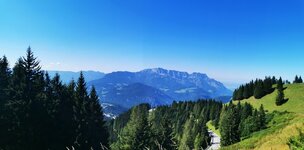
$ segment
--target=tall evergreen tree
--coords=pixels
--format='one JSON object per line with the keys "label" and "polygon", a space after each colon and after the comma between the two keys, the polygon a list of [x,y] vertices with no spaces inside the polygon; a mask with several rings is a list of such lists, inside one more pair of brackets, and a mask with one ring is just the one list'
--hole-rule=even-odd
{"label": "tall evergreen tree", "polygon": [[254,97],[257,99],[259,99],[263,97],[264,95],[263,82],[259,81],[257,81],[254,92]]}
{"label": "tall evergreen tree", "polygon": [[[8,97],[7,93],[9,82],[9,80],[11,72],[8,65],[9,65],[8,62],[7,58],[4,55],[3,58],[0,58],[0,107],[2,107],[5,102],[6,104],[5,100],[6,101]],[[1,110],[3,110],[2,108]]]}
{"label": "tall evergreen tree", "polygon": [[111,146],[112,149],[129,150],[140,150],[149,148],[151,144],[150,138],[151,136],[150,127],[148,124],[148,119],[147,117],[150,106],[147,104],[142,104],[138,106],[137,106],[132,109],[132,114],[131,112],[130,120],[127,124],[123,129],[123,130],[119,136],[117,142],[113,143]]}
{"label": "tall evergreen tree", "polygon": [[99,98],[98,97],[94,85],[91,90],[89,100],[87,105],[89,114],[88,115],[89,123],[88,132],[89,142],[93,149],[96,150],[101,149],[101,147],[108,147],[108,134],[105,124],[102,108],[99,102]]}
{"label": "tall evergreen tree", "polygon": [[89,97],[87,91],[86,83],[82,72],[80,72],[80,77],[78,78],[75,95],[76,95],[74,110],[76,121],[77,127],[76,132],[76,136],[75,145],[81,149],[89,149],[90,147],[86,134],[88,127],[86,115],[87,117],[87,114],[88,116],[86,107],[88,100]]}
{"label": "tall evergreen tree", "polygon": [[231,102],[228,107],[225,109],[223,109],[223,111],[221,114],[220,126],[221,140],[221,145],[224,146],[230,145],[240,141],[239,124],[239,118],[237,118],[239,112],[237,112],[236,106],[234,106]]}
{"label": "tall evergreen tree", "polygon": [[277,86],[277,90],[276,105],[278,106],[282,105],[285,101],[284,91],[282,90],[284,90],[283,85],[283,84],[281,77],[278,81]]}
{"label": "tall evergreen tree", "polygon": [[266,126],[266,116],[265,111],[263,105],[261,105],[259,109],[258,116],[259,129],[264,129]]}
{"label": "tall evergreen tree", "polygon": [[299,79],[297,75],[296,75],[294,80],[293,83],[299,83]]}
{"label": "tall evergreen tree", "polygon": [[178,148],[178,150],[192,150],[194,147],[194,143],[193,143],[195,139],[195,136],[193,132],[192,131],[193,127],[194,129],[194,118],[192,115],[187,121],[184,126],[184,128],[182,138],[180,144]]}
{"label": "tall evergreen tree", "polygon": [[298,83],[303,83],[302,77],[300,76],[298,80]]}
{"label": "tall evergreen tree", "polygon": [[[5,106],[8,102],[9,97],[8,94],[9,81],[11,74],[11,72],[8,66],[8,62],[6,57],[4,55],[3,58],[0,58],[0,134],[0,145],[4,145],[8,142],[8,134],[9,134],[7,130],[9,127],[10,126],[8,122],[7,109]],[[0,146],[0,150],[2,147]]]}

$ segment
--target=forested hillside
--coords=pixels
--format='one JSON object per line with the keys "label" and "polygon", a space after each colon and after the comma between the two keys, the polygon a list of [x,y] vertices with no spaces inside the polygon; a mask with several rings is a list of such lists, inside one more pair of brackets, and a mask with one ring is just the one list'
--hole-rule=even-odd
{"label": "forested hillside", "polygon": [[108,134],[104,125],[103,114],[96,92],[94,88],[88,94],[85,80],[82,73],[76,83],[73,81],[66,85],[62,83],[58,74],[51,79],[47,72],[42,71],[39,62],[33,54],[29,47],[25,57],[20,58],[10,70],[8,61],[5,56],[0,59],[0,149],[7,150],[42,150],[51,149],[55,150],[71,148],[82,149],[87,149],[94,148],[94,150],[102,149],[103,146],[108,146]]}
{"label": "forested hillside", "polygon": [[[293,82],[285,81],[285,82],[281,79],[277,80],[276,83],[272,85],[273,92],[267,94],[260,98],[256,98],[254,95],[247,98],[243,98],[242,100],[236,100],[232,103],[236,104],[241,103],[241,105],[248,104],[252,104],[250,105],[257,109],[262,105],[263,105],[266,112],[266,126],[263,130],[253,133],[246,137],[241,139],[241,141],[236,143],[229,146],[222,147],[222,149],[227,149],[231,150],[238,149],[283,149],[281,150],[290,149],[303,149],[304,145],[304,138],[303,134],[304,130],[304,117],[303,115],[304,111],[303,107],[304,101],[304,85],[301,76],[296,76]],[[243,85],[235,91],[239,93],[240,89],[245,86]],[[250,83],[245,85],[250,85]]]}
{"label": "forested hillside", "polygon": [[111,149],[126,149],[139,150],[147,148],[152,149],[164,149],[168,150],[175,149],[183,150],[192,149],[202,149],[207,147],[210,141],[206,125],[209,120],[212,120],[214,125],[218,126],[219,119],[222,106],[221,102],[201,100],[197,102],[175,102],[170,106],[163,106],[152,109],[148,104],[143,104],[135,107],[110,122]]}

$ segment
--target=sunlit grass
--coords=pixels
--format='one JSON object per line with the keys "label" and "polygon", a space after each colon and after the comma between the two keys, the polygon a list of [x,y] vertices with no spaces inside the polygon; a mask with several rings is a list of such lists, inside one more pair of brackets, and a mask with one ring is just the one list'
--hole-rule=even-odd
{"label": "sunlit grass", "polygon": [[[300,113],[304,113],[304,84],[292,84],[284,86],[287,88],[284,91],[285,96],[288,100],[286,103],[280,106],[276,106],[275,103],[277,93],[276,89],[273,93],[267,95],[260,99],[256,99],[253,97],[251,97],[247,99],[241,101],[242,103],[247,102],[254,106],[255,108],[259,108],[261,104],[263,104],[265,109],[271,112],[275,110],[280,111],[284,111]],[[236,103],[237,103],[237,101],[233,102]]]}
{"label": "sunlit grass", "polygon": [[207,125],[207,128],[211,130],[219,136],[220,136],[220,132],[219,129],[214,129],[216,128],[212,125],[212,121],[208,121],[206,125]]}
{"label": "sunlit grass", "polygon": [[[225,150],[246,149],[252,149],[271,150],[275,149],[284,150],[290,149],[288,144],[291,138],[299,136],[299,131],[304,132],[304,84],[292,84],[284,86],[287,88],[284,91],[285,97],[289,100],[281,106],[276,106],[275,100],[277,93],[276,89],[273,93],[267,95],[260,99],[256,99],[253,97],[248,98],[250,99],[242,100],[241,103],[249,102],[254,108],[259,108],[262,103],[264,107],[268,112],[268,117],[272,115],[272,119],[268,122],[268,128],[254,133],[248,138],[244,139],[240,142],[230,146],[220,148]],[[277,110],[279,112],[273,112]],[[233,103],[237,103],[236,101]]]}

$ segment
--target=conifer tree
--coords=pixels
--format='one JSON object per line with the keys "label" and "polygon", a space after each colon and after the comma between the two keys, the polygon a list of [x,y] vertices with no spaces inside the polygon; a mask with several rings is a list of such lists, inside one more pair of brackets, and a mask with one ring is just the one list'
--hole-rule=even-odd
{"label": "conifer tree", "polygon": [[298,80],[298,83],[303,83],[302,77],[300,76]]}
{"label": "conifer tree", "polygon": [[98,97],[94,85],[91,90],[89,99],[87,108],[88,106],[89,118],[89,125],[88,129],[89,129],[88,133],[89,141],[90,144],[94,150],[100,149],[102,147],[108,147],[108,134],[105,124],[102,108],[99,102],[99,98]]}
{"label": "conifer tree", "polygon": [[[0,107],[2,107],[4,103],[6,103],[5,101],[8,97],[7,93],[9,82],[9,80],[11,72],[8,66],[9,65],[8,62],[7,58],[4,55],[3,58],[0,58]],[[2,108],[1,110],[3,110]]]}
{"label": "conifer tree", "polygon": [[260,81],[259,80],[256,84],[254,92],[254,97],[257,99],[259,99],[263,97],[264,96],[263,83]]}
{"label": "conifer tree", "polygon": [[294,83],[299,83],[299,79],[297,75],[296,74],[295,79],[293,82]]}
{"label": "conifer tree", "polygon": [[236,106],[231,103],[230,103],[228,107],[226,109],[225,108],[221,114],[220,126],[221,140],[221,145],[224,146],[230,145],[240,141],[239,124],[239,118],[237,118],[239,112],[237,112]]}
{"label": "conifer tree", "polygon": [[190,150],[194,148],[194,143],[193,143],[195,139],[195,135],[193,135],[194,133],[192,132],[192,128],[194,128],[194,118],[192,115],[187,121],[185,124],[182,137],[180,144],[178,148],[178,150]]}
{"label": "conifer tree", "polygon": [[74,108],[76,120],[77,127],[76,132],[76,138],[75,145],[81,149],[89,149],[90,147],[90,145],[88,145],[88,140],[86,135],[88,127],[87,120],[86,116],[88,115],[87,113],[87,109],[85,106],[87,105],[88,97],[87,89],[85,80],[82,72],[80,72],[80,77],[78,78],[75,95],[76,95],[75,104]]}
{"label": "conifer tree", "polygon": [[281,77],[278,81],[277,86],[277,90],[276,105],[278,106],[282,105],[285,101],[284,91],[282,90],[284,90],[283,87],[283,83]]}
{"label": "conifer tree", "polygon": [[258,117],[259,125],[259,129],[264,129],[266,126],[266,116],[265,111],[263,105],[261,105],[259,109],[259,110],[258,114],[259,113]]}
{"label": "conifer tree", "polygon": [[249,90],[250,92],[249,85],[250,84],[247,84],[244,86],[243,97],[244,98],[246,99],[250,97],[250,93]]}
{"label": "conifer tree", "polygon": [[[0,58],[0,134],[0,145],[4,145],[9,141],[8,137],[8,133],[9,134],[7,130],[9,127],[7,112],[7,108],[5,106],[8,102],[9,97],[8,95],[8,91],[9,81],[11,74],[11,72],[8,66],[8,62],[6,57],[4,55],[3,58]],[[1,146],[0,148],[1,150]]]}
{"label": "conifer tree", "polygon": [[140,150],[149,148],[151,143],[150,138],[151,134],[150,131],[150,127],[149,127],[147,118],[148,112],[150,106],[146,104],[142,104],[133,108],[131,113],[130,120],[127,124],[123,129],[123,130],[120,134],[118,139],[117,142],[113,143],[111,146],[112,149],[129,150]]}

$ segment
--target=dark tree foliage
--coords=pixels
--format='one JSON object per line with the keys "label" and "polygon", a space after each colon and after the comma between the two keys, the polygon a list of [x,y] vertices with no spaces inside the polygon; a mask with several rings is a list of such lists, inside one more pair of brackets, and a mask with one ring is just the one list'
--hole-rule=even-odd
{"label": "dark tree foliage", "polygon": [[263,97],[265,93],[264,92],[263,82],[262,81],[258,81],[256,84],[254,91],[254,97],[257,99],[259,99]]}
{"label": "dark tree foliage", "polygon": [[8,92],[9,82],[11,74],[11,70],[10,72],[8,61],[6,57],[4,55],[3,58],[0,58],[0,134],[0,145],[5,145],[9,140],[8,136],[9,136],[6,131],[10,125],[9,123],[8,125],[8,118],[6,105],[8,101]]}
{"label": "dark tree foliage", "polygon": [[293,83],[303,83],[302,77],[300,75],[299,77],[296,75],[294,80]]}
{"label": "dark tree foliage", "polygon": [[279,106],[285,103],[286,102],[284,94],[284,91],[282,79],[281,78],[278,80],[277,87],[277,93],[276,102],[275,102],[277,106]]}
{"label": "dark tree foliage", "polygon": [[102,109],[99,104],[97,95],[93,88],[89,96],[87,93],[85,82],[81,74],[77,86],[73,81],[68,85],[63,85],[58,74],[51,80],[47,72],[42,71],[38,61],[29,46],[25,57],[19,58],[11,72],[6,57],[0,58],[0,128],[1,132],[0,137],[0,149],[11,150],[25,150],[46,149],[53,150],[70,148],[83,149],[87,149],[94,148],[94,150],[102,149],[101,145],[108,146],[108,136],[104,123]]}
{"label": "dark tree foliage", "polygon": [[256,131],[266,128],[266,115],[263,106],[260,107],[259,111],[255,109],[254,111],[253,107],[249,104],[245,102],[242,106],[239,102],[236,106],[232,103],[229,104],[222,109],[220,120],[220,127],[219,127],[221,135],[221,145],[224,146],[230,145],[240,141],[243,138],[250,136],[250,134]]}
{"label": "dark tree foliage", "polygon": [[258,99],[259,99],[266,95],[267,94],[272,93],[274,89],[273,89],[272,85],[277,83],[277,79],[274,77],[265,77],[265,80],[257,79],[254,81],[253,80],[246,84],[242,85],[233,92],[233,100],[241,100],[246,99],[252,96],[253,96]]}
{"label": "dark tree foliage", "polygon": [[[111,121],[109,125],[110,133],[115,135],[110,135],[110,137],[114,137],[111,142],[111,149],[137,149],[139,148],[133,145],[140,145],[140,144],[134,144],[138,136],[137,134],[140,127],[146,129],[146,133],[141,134],[146,138],[141,138],[141,145],[149,149],[167,149],[165,150],[178,149],[184,150],[187,149],[203,149],[208,146],[210,139],[206,125],[207,121],[211,120],[214,124],[218,124],[221,110],[222,108],[222,103],[211,100],[209,101],[202,100],[195,102],[175,102],[170,106],[161,106],[154,109],[150,109],[147,123],[150,126],[139,125],[142,119],[146,120],[146,115],[140,115],[148,110],[142,108],[140,114],[134,112],[142,107],[142,105],[137,106],[131,109],[131,110]],[[134,114],[137,114],[135,118]],[[146,139],[146,141],[142,140]]]}

